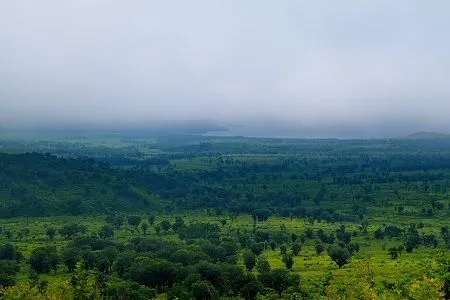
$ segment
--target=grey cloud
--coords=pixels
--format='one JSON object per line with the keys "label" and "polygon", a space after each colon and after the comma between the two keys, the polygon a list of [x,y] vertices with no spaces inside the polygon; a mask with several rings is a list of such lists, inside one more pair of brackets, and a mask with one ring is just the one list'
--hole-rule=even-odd
{"label": "grey cloud", "polygon": [[168,1],[44,0],[40,1],[4,0],[0,4],[0,123],[55,122],[122,123],[204,119],[223,124],[228,123],[247,124],[282,123],[294,130],[308,127],[333,132],[350,128],[361,129],[369,135],[385,135],[392,131],[427,128],[445,130],[449,124],[450,94],[450,33],[449,2],[443,0],[430,2],[401,0],[333,1],[264,1],[218,0]]}

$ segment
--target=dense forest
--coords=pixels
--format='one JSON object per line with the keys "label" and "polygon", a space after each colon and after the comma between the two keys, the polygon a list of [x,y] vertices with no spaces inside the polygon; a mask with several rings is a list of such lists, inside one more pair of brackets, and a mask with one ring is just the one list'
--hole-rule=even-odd
{"label": "dense forest", "polygon": [[298,299],[448,299],[450,295],[450,139],[315,140],[208,137],[190,135],[158,137],[97,136],[64,138],[8,139],[0,141],[0,293],[3,299]]}

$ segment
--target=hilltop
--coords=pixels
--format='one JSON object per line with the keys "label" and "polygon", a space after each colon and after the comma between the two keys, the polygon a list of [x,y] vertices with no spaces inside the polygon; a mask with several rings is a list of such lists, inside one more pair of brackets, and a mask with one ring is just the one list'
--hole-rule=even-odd
{"label": "hilltop", "polygon": [[423,131],[421,132],[417,132],[409,135],[405,137],[402,137],[402,139],[450,139],[450,134],[437,132],[427,132]]}

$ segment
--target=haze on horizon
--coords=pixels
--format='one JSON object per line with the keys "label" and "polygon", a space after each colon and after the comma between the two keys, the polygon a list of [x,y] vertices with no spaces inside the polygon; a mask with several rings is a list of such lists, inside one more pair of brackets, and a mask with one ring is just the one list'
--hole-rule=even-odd
{"label": "haze on horizon", "polygon": [[98,125],[201,121],[217,124],[237,124],[259,132],[272,131],[281,136],[391,136],[425,130],[450,132],[450,17],[450,2],[442,0],[427,2],[415,0],[321,1],[288,1],[278,2],[261,0],[123,1],[89,0],[68,1],[48,0],[37,1],[3,0],[0,4],[0,125],[19,124],[87,124]]}

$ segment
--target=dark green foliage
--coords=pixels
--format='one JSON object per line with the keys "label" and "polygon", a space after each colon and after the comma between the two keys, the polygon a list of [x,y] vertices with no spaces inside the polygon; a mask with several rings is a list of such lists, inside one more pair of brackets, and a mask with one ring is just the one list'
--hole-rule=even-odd
{"label": "dark green foliage", "polygon": [[406,252],[411,252],[420,245],[422,241],[420,236],[414,224],[411,224],[407,229],[405,235],[405,241],[404,243]]}
{"label": "dark green foliage", "polygon": [[64,264],[65,264],[69,271],[74,271],[76,266],[77,262],[81,261],[82,256],[81,255],[81,251],[77,248],[65,248],[62,253],[61,255],[61,259]]}
{"label": "dark green foliage", "polygon": [[351,255],[347,248],[344,248],[339,246],[331,245],[328,249],[328,253],[331,259],[340,267],[348,263],[349,259],[350,259]]}
{"label": "dark green foliage", "polygon": [[298,275],[291,273],[285,269],[274,269],[269,272],[260,274],[259,279],[265,288],[266,287],[271,288],[277,292],[280,296],[283,291],[289,287],[294,286],[294,287],[298,286],[300,279]]}
{"label": "dark green foliage", "polygon": [[53,241],[56,235],[57,231],[57,229],[53,227],[48,227],[46,230],[46,234],[49,238],[52,242]]}
{"label": "dark green foliage", "polygon": [[175,265],[170,263],[166,260],[162,259],[152,259],[145,257],[137,257],[132,263],[127,273],[127,277],[132,280],[138,283],[146,286],[153,287],[161,291],[165,290],[166,288],[170,288],[177,279],[179,267]]}
{"label": "dark green foliage", "polygon": [[333,234],[334,233],[330,233],[330,235],[328,235],[321,229],[319,229],[316,234],[319,239],[324,243],[331,244],[334,242],[335,238]]}
{"label": "dark green foliage", "polygon": [[397,226],[393,225],[389,225],[385,227],[384,232],[384,236],[393,238],[400,237],[403,235],[403,230]]}
{"label": "dark green foliage", "polygon": [[185,227],[178,231],[180,238],[185,239],[199,239],[197,238],[214,239],[219,238],[221,232],[220,228],[217,224],[203,223],[194,223],[189,225]]}
{"label": "dark green foliage", "polygon": [[306,238],[311,239],[313,239],[315,234],[314,233],[313,229],[311,228],[307,228],[304,234]]}
{"label": "dark green foliage", "polygon": [[243,254],[243,260],[246,267],[248,271],[252,271],[252,270],[256,264],[256,255],[252,253],[254,252],[249,251],[245,251]]}
{"label": "dark green foliage", "polygon": [[218,293],[214,287],[210,282],[203,280],[205,281],[202,281],[196,282],[192,284],[192,291],[195,299],[198,300],[206,300],[204,299],[212,300],[217,299],[219,298]]}
{"label": "dark green foliage", "polygon": [[292,246],[292,253],[296,256],[300,253],[301,249],[301,245],[298,243],[293,243]]}
{"label": "dark green foliage", "polygon": [[435,235],[433,234],[422,235],[422,241],[423,245],[427,246],[428,247],[436,248],[438,245],[438,241]]}
{"label": "dark green foliage", "polygon": [[277,246],[277,243],[273,241],[270,242],[270,247],[273,252],[276,248]]}
{"label": "dark green foliage", "polygon": [[166,232],[171,228],[171,225],[169,221],[168,220],[164,220],[162,221],[161,221],[159,225],[162,230]]}
{"label": "dark green foliage", "polygon": [[268,209],[258,209],[254,210],[252,215],[256,220],[261,221],[267,221],[268,219],[272,214],[272,212]]}
{"label": "dark green foliage", "polygon": [[203,241],[200,245],[201,250],[207,255],[215,262],[225,262],[225,261],[227,257],[227,253],[226,249],[219,245],[217,245],[209,241]]}
{"label": "dark green foliage", "polygon": [[[172,224],[172,229],[176,232],[177,232],[183,229],[185,226],[183,218],[179,216],[178,215],[175,219],[175,221],[173,225]],[[166,230],[163,228],[162,226],[163,230]]]}
{"label": "dark green foliage", "polygon": [[110,225],[105,225],[100,229],[99,234],[100,238],[105,239],[110,238],[114,236],[114,227]]}
{"label": "dark green foliage", "polygon": [[171,254],[170,259],[174,262],[183,264],[184,266],[197,264],[201,261],[211,261],[211,258],[203,252],[201,251],[196,247],[193,247],[189,249],[180,249]]}
{"label": "dark green foliage", "polygon": [[134,259],[136,255],[134,252],[130,251],[126,251],[118,254],[117,257],[112,266],[113,271],[120,277],[124,277],[131,267],[134,261]]}
{"label": "dark green foliage", "polygon": [[285,266],[287,269],[291,269],[294,263],[294,255],[291,253],[287,253],[282,256],[282,260],[285,265]]}
{"label": "dark green foliage", "polygon": [[136,229],[137,229],[137,228],[141,222],[141,218],[140,216],[132,215],[127,217],[127,222],[128,224]]}
{"label": "dark green foliage", "polygon": [[14,260],[12,260],[0,259],[0,287],[4,287],[14,285],[16,281],[15,279],[15,275],[19,272],[20,268],[18,262]]}
{"label": "dark green foliage", "polygon": [[323,246],[322,242],[318,241],[316,241],[315,246],[315,251],[317,255],[320,255],[325,249],[324,244]]}
{"label": "dark green foliage", "polygon": [[346,226],[342,225],[336,230],[336,235],[337,239],[345,244],[347,244],[350,242],[351,238],[351,233],[345,231],[345,227]]}
{"label": "dark green foliage", "polygon": [[256,299],[257,295],[263,290],[263,287],[260,281],[256,280],[250,280],[246,285],[241,288],[241,296],[245,298],[243,299],[250,300]]}
{"label": "dark green foliage", "polygon": [[388,253],[391,257],[392,259],[396,259],[402,252],[404,248],[403,246],[400,246],[396,247],[392,247],[388,249]]}
{"label": "dark green foliage", "polygon": [[14,260],[18,262],[22,257],[22,254],[18,251],[14,245],[10,243],[6,243],[0,247],[0,260]]}
{"label": "dark green foliage", "polygon": [[73,223],[64,226],[58,230],[59,234],[65,239],[70,239],[74,237],[75,235],[85,233],[87,230],[85,226]]}
{"label": "dark green foliage", "polygon": [[19,240],[23,240],[21,239],[24,238],[28,237],[30,233],[30,229],[28,228],[21,228],[18,233],[18,236]]}
{"label": "dark green foliage", "polygon": [[448,250],[449,248],[450,250],[450,232],[447,226],[443,227],[441,227],[441,235]]}
{"label": "dark green foliage", "polygon": [[250,245],[250,249],[252,252],[253,253],[258,256],[259,255],[264,251],[264,243],[253,243]]}
{"label": "dark green foliage", "polygon": [[107,217],[106,220],[107,223],[112,225],[116,229],[118,229],[122,227],[124,223],[124,217],[120,215],[111,215]]}
{"label": "dark green foliage", "polygon": [[267,273],[271,271],[271,268],[269,263],[266,259],[262,257],[258,257],[256,264],[256,268],[259,273]]}
{"label": "dark green foliage", "polygon": [[154,216],[156,215],[149,215],[148,217],[148,221],[151,226],[153,226],[155,222],[156,217]]}
{"label": "dark green foliage", "polygon": [[108,282],[106,293],[110,297],[114,299],[131,300],[145,300],[149,299],[150,291],[147,287],[140,285],[135,282],[131,281],[116,280]]}
{"label": "dark green foliage", "polygon": [[348,250],[350,254],[351,255],[352,255],[356,252],[359,252],[360,248],[359,244],[357,243],[349,243],[346,247]]}
{"label": "dark green foliage", "polygon": [[140,225],[140,227],[144,235],[146,235],[149,227],[149,224],[146,222],[142,222]]}
{"label": "dark green foliage", "polygon": [[384,237],[384,232],[382,228],[377,228],[374,232],[374,237],[377,239],[383,239]]}
{"label": "dark green foliage", "polygon": [[57,266],[59,262],[59,257],[57,253],[56,248],[52,246],[42,246],[44,247],[39,247],[33,250],[30,256],[29,261],[31,268],[35,271],[39,273],[47,273],[52,270],[56,270]]}

